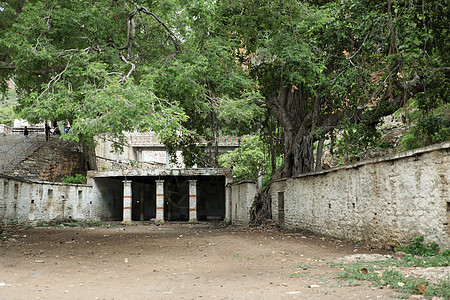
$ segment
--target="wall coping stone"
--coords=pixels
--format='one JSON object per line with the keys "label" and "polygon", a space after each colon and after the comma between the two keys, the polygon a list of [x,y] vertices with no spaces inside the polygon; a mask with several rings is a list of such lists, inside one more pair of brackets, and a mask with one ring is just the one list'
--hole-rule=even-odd
{"label": "wall coping stone", "polygon": [[67,183],[57,182],[45,181],[29,179],[18,177],[11,176],[4,174],[0,173],[0,178],[4,178],[9,180],[13,180],[26,183],[35,184],[57,185],[74,186],[88,187],[92,187],[92,185],[90,184],[79,184]]}
{"label": "wall coping stone", "polygon": [[255,184],[257,183],[256,180],[244,179],[245,180],[235,181],[231,182],[227,184],[227,186],[231,186],[243,184],[247,183],[251,183]]}
{"label": "wall coping stone", "polygon": [[111,177],[119,177],[150,176],[215,176],[219,175],[228,176],[231,174],[231,169],[221,168],[159,168],[155,169],[143,169],[117,170],[95,171],[88,171],[88,177],[94,178]]}
{"label": "wall coping stone", "polygon": [[365,165],[376,164],[376,163],[385,162],[402,159],[410,157],[419,156],[427,153],[447,149],[445,150],[450,150],[450,142],[444,142],[439,144],[435,144],[425,147],[393,154],[381,157],[365,160],[360,161],[352,164],[349,164],[329,169],[311,173],[303,174],[292,177],[287,177],[274,180],[274,182],[278,182],[290,180],[296,178],[302,178],[312,176],[323,175],[341,170],[352,169],[358,168]]}

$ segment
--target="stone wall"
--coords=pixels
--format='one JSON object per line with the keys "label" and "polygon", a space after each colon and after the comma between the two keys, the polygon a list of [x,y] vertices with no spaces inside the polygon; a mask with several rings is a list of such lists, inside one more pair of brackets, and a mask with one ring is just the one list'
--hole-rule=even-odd
{"label": "stone wall", "polygon": [[9,134],[13,133],[12,132],[12,128],[11,127],[4,124],[0,124],[0,134],[4,135]]}
{"label": "stone wall", "polygon": [[361,241],[377,248],[389,248],[406,242],[413,237],[423,235],[427,242],[435,241],[443,248],[450,248],[450,167],[449,162],[450,142],[425,148],[402,153],[389,157],[367,161],[314,174],[278,181],[273,184],[271,190],[273,219],[288,228],[300,228],[327,235],[348,240]]}
{"label": "stone wall", "polygon": [[73,176],[78,173],[85,175],[86,172],[83,169],[83,157],[82,153],[60,147],[48,146],[44,145],[38,149],[38,150],[17,166],[13,172],[9,174],[10,176],[24,178],[33,180],[50,181],[58,181],[67,176]]}
{"label": "stone wall", "polygon": [[95,201],[92,200],[92,187],[88,185],[82,185],[27,181],[14,179],[14,178],[2,176],[0,179],[0,223],[18,222],[20,223],[59,220],[70,218],[81,220],[98,220],[98,214],[95,209]]}
{"label": "stone wall", "polygon": [[99,220],[106,221],[122,220],[123,212],[123,184],[122,179],[118,178],[96,178],[92,180],[93,190],[92,194],[94,199],[101,199],[98,201],[96,201],[96,205],[95,209],[98,213]]}
{"label": "stone wall", "polygon": [[250,207],[254,201],[257,190],[256,183],[253,181],[240,181],[242,182],[235,183],[231,185],[231,225],[248,225],[250,221]]}

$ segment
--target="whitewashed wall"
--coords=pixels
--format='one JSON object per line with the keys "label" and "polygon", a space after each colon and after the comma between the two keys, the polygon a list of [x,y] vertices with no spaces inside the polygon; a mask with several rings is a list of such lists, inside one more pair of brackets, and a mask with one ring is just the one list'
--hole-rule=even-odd
{"label": "whitewashed wall", "polygon": [[256,183],[253,181],[240,181],[242,182],[235,183],[231,185],[231,223],[234,225],[248,225],[250,221],[250,215],[249,211],[251,206],[254,201],[257,190]]}
{"label": "whitewashed wall", "polygon": [[69,218],[80,220],[92,219],[93,220],[98,219],[93,208],[92,195],[92,187],[88,185],[64,184],[60,183],[38,182],[22,181],[7,177],[0,177],[0,222],[6,223],[13,222],[20,222],[18,223],[58,220]]}
{"label": "whitewashed wall", "polygon": [[450,142],[426,148],[397,154],[391,157],[367,161],[310,175],[275,182],[271,190],[273,219],[282,223],[282,214],[279,216],[278,207],[279,199],[284,198],[284,227],[289,228],[300,228],[339,238],[355,241],[359,240],[379,248],[387,248],[407,242],[412,237],[423,235],[427,242],[435,241],[443,248],[450,248],[450,167],[449,162]]}

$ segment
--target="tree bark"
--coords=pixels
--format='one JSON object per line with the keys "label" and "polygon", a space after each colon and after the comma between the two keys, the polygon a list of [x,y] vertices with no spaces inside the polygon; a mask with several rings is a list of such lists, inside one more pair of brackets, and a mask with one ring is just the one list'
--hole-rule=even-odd
{"label": "tree bark", "polygon": [[323,152],[324,138],[323,138],[319,140],[317,148],[316,161],[315,171],[318,172],[322,170],[322,165],[321,161],[323,154]]}
{"label": "tree bark", "polygon": [[[316,141],[315,130],[320,129],[321,135],[331,132],[345,118],[356,123],[363,123],[367,125],[374,125],[378,123],[380,118],[391,114],[404,105],[409,98],[426,89],[422,79],[416,73],[412,80],[403,83],[395,82],[397,87],[397,93],[392,97],[387,89],[377,104],[369,109],[363,107],[353,110],[344,109],[328,114],[320,115],[320,108],[322,101],[321,96],[312,97],[304,92],[302,87],[298,88],[294,86],[286,87],[280,83],[280,92],[277,98],[266,99],[267,105],[277,117],[284,130],[284,141],[285,147],[283,163],[273,176],[268,186],[257,198],[251,210],[252,223],[261,223],[266,219],[271,219],[271,209],[270,188],[273,181],[282,178],[289,178],[315,171],[314,166],[315,159],[313,149],[314,142]],[[318,148],[316,165],[319,166],[322,153],[323,141],[321,141]],[[316,94],[320,95],[320,91]]]}
{"label": "tree bark", "polygon": [[85,170],[96,170],[98,169],[97,166],[96,158],[95,147],[89,147],[83,143],[82,146],[84,161],[85,159],[84,164]]}

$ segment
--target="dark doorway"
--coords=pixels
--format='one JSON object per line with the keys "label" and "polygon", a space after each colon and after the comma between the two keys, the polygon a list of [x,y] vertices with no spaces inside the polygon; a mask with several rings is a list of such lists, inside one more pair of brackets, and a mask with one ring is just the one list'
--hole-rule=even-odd
{"label": "dark doorway", "polygon": [[285,205],[284,196],[284,192],[278,192],[278,222],[281,227],[283,227],[284,226],[285,218],[284,203]]}
{"label": "dark doorway", "polygon": [[189,185],[188,178],[178,177],[172,177],[165,181],[164,214],[165,220],[170,221],[188,221],[189,217]]}
{"label": "dark doorway", "polygon": [[[197,200],[197,219],[200,221],[207,221],[209,216],[225,218],[225,176],[143,176],[141,177],[135,176],[126,178],[132,181],[132,221],[150,221],[156,217],[156,180],[164,180],[164,219],[167,221],[189,221],[189,180],[196,180]],[[122,221],[123,217],[123,183],[124,177],[112,177],[110,178],[94,178],[99,194],[100,201],[97,208],[101,211],[102,220]]]}

